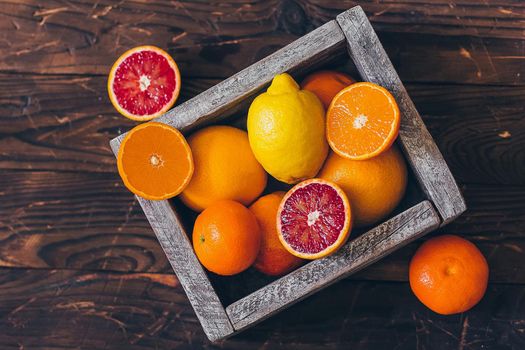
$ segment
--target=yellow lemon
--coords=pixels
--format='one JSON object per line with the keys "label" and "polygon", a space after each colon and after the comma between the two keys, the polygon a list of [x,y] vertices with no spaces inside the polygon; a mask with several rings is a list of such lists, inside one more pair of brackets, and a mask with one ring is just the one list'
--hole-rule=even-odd
{"label": "yellow lemon", "polygon": [[313,177],[318,173],[327,155],[328,145],[325,136],[325,118],[323,106],[317,97],[309,91],[301,90],[299,86],[290,75],[284,73],[274,77],[272,83],[266,92],[256,97],[249,109],[247,121],[247,126],[250,145],[256,158],[270,175],[283,182],[291,184]]}

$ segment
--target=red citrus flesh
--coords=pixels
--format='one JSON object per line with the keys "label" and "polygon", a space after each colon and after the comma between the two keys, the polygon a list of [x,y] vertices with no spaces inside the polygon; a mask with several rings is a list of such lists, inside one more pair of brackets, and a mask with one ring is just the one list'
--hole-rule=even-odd
{"label": "red citrus flesh", "polygon": [[108,89],[111,101],[117,110],[126,117],[136,120],[149,120],[166,112],[174,103],[178,96],[180,89],[180,76],[177,65],[165,51],[152,46],[142,46],[130,50],[122,55],[115,63],[110,73],[108,84]]}
{"label": "red citrus flesh", "polygon": [[296,256],[307,259],[315,259],[326,256],[336,251],[347,240],[351,226],[351,214],[349,201],[341,189],[334,183],[319,179],[313,179],[304,181],[297,185],[288,192],[281,202],[278,214],[277,228],[281,242],[288,251]]}

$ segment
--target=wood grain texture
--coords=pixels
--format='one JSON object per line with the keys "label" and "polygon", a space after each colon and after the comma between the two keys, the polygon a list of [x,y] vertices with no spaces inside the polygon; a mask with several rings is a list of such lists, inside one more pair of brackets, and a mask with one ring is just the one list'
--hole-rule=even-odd
{"label": "wood grain texture", "polygon": [[[300,38],[256,63],[214,86],[190,100],[172,109],[155,120],[170,125],[178,129],[185,130],[193,129],[207,122],[220,120],[235,111],[239,110],[239,105],[267,85],[277,74],[307,69],[323,63],[339,53],[343,47],[344,36],[335,21],[331,21]],[[112,149],[117,149],[125,134],[111,140]]]}
{"label": "wood grain texture", "polygon": [[[118,115],[109,102],[105,91],[106,77],[98,76],[80,78],[63,75],[22,75],[0,74],[0,167],[4,169],[40,171],[114,173],[116,168],[114,157],[106,141],[136,124]],[[431,134],[435,139],[454,175],[460,183],[497,184],[517,185],[525,183],[525,154],[522,150],[525,144],[525,87],[425,84],[407,84],[407,89]],[[180,103],[219,83],[221,79],[189,79],[183,83]]]}
{"label": "wood grain texture", "polygon": [[206,335],[212,342],[225,338],[233,333],[233,328],[226,313],[203,268],[195,255],[192,244],[183,228],[181,223],[170,204],[168,200],[156,201],[147,200],[137,196],[138,201],[142,208],[181,285],[185,291]]}
{"label": "wood grain texture", "polygon": [[380,85],[386,88],[393,94],[397,101],[401,112],[401,121],[399,137],[409,163],[424,191],[436,207],[442,217],[444,225],[452,221],[466,210],[466,204],[452,175],[444,159],[428,131],[388,57],[361,7],[357,6],[337,16],[337,21],[341,27],[347,40],[349,54],[363,79]]}
{"label": "wood grain texture", "polygon": [[[225,116],[225,112],[238,107],[240,102],[247,99],[267,84],[279,73],[309,68],[328,59],[341,50],[344,38],[337,24],[331,21],[269,56],[209,89],[156,119],[156,121],[167,124],[182,130],[193,129],[205,122],[219,120]],[[195,254],[181,223],[176,216],[168,201],[150,201],[137,197],[157,237],[188,296],[205,331],[211,341],[222,339],[232,334],[233,329],[220,302]],[[110,142],[114,155],[118,153],[119,146],[126,134],[122,134]]]}
{"label": "wood grain texture", "polygon": [[[376,232],[377,238],[371,233],[363,234],[362,247],[356,242],[356,250],[377,249],[372,255],[367,256],[361,253],[356,253],[362,260],[356,264],[348,264],[354,257],[352,244],[349,255],[334,265],[341,265],[332,272],[329,260],[319,260],[306,266],[318,266],[317,273],[323,275],[325,281],[314,273],[307,273],[298,279],[316,288],[290,291],[286,299],[268,301],[267,287],[279,289],[279,280],[232,304],[227,317],[218,298],[197,259],[188,240],[181,223],[176,217],[168,201],[150,201],[138,198],[141,205],[168,258],[188,296],[210,340],[214,341],[227,337],[233,333],[228,317],[232,320],[234,330],[243,329],[256,323],[341,278],[366,266],[438,226],[439,220],[428,201],[395,217],[371,232]],[[267,84],[279,73],[306,70],[316,65],[322,65],[340,52],[344,36],[338,23],[331,21],[283,48],[163,115],[156,120],[182,130],[191,130],[206,122],[220,120]],[[442,203],[443,198],[430,189],[426,189],[447,223],[465,210],[464,202],[453,179],[447,190],[458,191],[455,198],[449,194],[448,202]],[[435,165],[434,170],[441,170],[440,186],[446,184],[448,169],[443,159],[435,156],[430,160],[443,162],[444,170]],[[416,111],[416,118],[421,124],[420,128],[413,130],[411,137],[420,137],[419,130],[427,133],[428,142],[438,150]],[[419,163],[407,155],[416,168],[416,176],[430,176],[430,171],[420,171]],[[368,21],[368,27],[361,28],[359,35],[376,37]],[[124,134],[111,141],[112,150],[116,155]],[[266,307],[258,310],[247,310],[249,306],[241,306],[244,300],[246,305],[252,303],[258,307],[266,302]],[[350,54],[359,70],[361,63],[356,60],[365,60],[370,58]],[[399,227],[408,227],[413,231],[408,234],[398,233]],[[236,315],[242,308],[248,315]],[[282,283],[291,287],[296,281]],[[195,282],[190,276],[199,276]],[[311,281],[303,280],[310,275]],[[425,151],[433,150],[428,146]],[[180,244],[183,239],[187,244]]]}
{"label": "wood grain texture", "polygon": [[0,349],[85,349],[246,348],[295,349],[347,348],[410,349],[455,348],[524,349],[523,313],[525,241],[522,234],[525,223],[525,139],[523,5],[515,1],[360,1],[398,73],[462,189],[469,206],[466,214],[432,234],[457,233],[473,241],[488,259],[491,270],[491,282],[482,303],[464,315],[444,317],[433,314],[416,300],[406,283],[366,281],[361,280],[406,281],[408,261],[421,242],[414,242],[376,263],[249,330],[215,346],[210,345],[184,293],[135,198],[121,185],[107,140],[135,125],[115,113],[106,97],[105,80],[111,64],[124,49],[148,42],[169,49],[183,69],[183,99],[190,98],[278,49],[334,17],[354,2],[314,0],[284,1],[100,1],[78,0],[68,1],[0,1],[0,114],[0,266],[10,266],[0,270]]}
{"label": "wood grain texture", "polygon": [[259,322],[289,306],[343,278],[367,266],[413,240],[439,227],[440,221],[430,202],[424,201],[371,230],[352,240],[337,252],[328,257],[310,262],[287,275],[230,305],[226,309],[235,329],[240,330]]}
{"label": "wood grain texture", "polygon": [[259,348],[312,350],[317,349],[386,349],[415,350],[442,348],[458,348],[463,341],[465,349],[519,349],[525,346],[524,326],[525,298],[522,285],[491,284],[481,304],[465,314],[445,317],[430,312],[413,295],[407,283],[344,280],[311,297],[255,327],[216,345],[211,345],[202,330],[184,293],[174,274],[128,274],[66,270],[0,269],[0,348],[4,350],[36,349],[143,350],[174,349],[212,349],[221,348],[239,350]]}
{"label": "wood grain texture", "polygon": [[[35,0],[1,1],[0,22],[1,35],[0,48],[5,54],[0,61],[0,71],[46,74],[95,74],[106,75],[115,59],[128,48],[143,44],[154,44],[169,50],[178,62],[185,77],[228,77],[330,20],[356,3],[350,2],[316,0],[304,1],[215,1],[206,3],[186,1],[125,2],[79,0],[66,4],[59,0],[50,0],[43,4]],[[359,2],[368,14],[397,70],[403,81],[523,85],[525,77],[521,72],[525,60],[523,44],[523,19],[525,15],[521,5],[513,1],[468,2],[430,1],[377,2],[371,1]],[[426,63],[435,69],[423,69]]]}
{"label": "wood grain texture", "polygon": [[[18,268],[53,269],[75,269],[129,273],[166,273],[171,271],[171,267],[138,203],[134,197],[122,184],[117,174],[80,173],[68,172],[39,172],[2,170],[0,184],[0,266]],[[459,234],[473,241],[486,256],[491,267],[491,281],[499,283],[525,283],[525,271],[519,267],[525,265],[525,238],[522,233],[525,222],[525,186],[519,185],[481,184],[470,183],[461,185],[470,209],[451,224],[441,229],[439,233]],[[395,281],[406,281],[407,262],[420,244],[416,242],[358,273],[355,278]]]}

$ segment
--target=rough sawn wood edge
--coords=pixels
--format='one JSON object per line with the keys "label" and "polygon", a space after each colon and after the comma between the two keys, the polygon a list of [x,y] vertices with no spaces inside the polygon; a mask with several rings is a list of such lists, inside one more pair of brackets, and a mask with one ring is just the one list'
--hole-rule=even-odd
{"label": "rough sawn wood edge", "polygon": [[[367,247],[351,248],[349,253],[353,259],[360,259],[352,264],[353,268],[331,274],[330,269],[334,267],[331,261],[348,250],[345,249],[330,258],[325,265],[325,259],[313,262],[234,303],[225,310],[194,253],[191,244],[176,214],[168,201],[150,201],[138,198],[141,205],[157,236],[209,339],[213,341],[225,338],[242,329],[252,325],[343,277],[364,267],[399,247],[439,226],[440,219],[435,213],[430,203],[426,201],[410,209],[372,230],[348,244],[352,247],[361,242],[370,243]],[[338,23],[331,21],[280,50],[211,88],[172,110],[157,120],[183,130],[194,128],[204,122],[219,120],[225,112],[252,95],[269,82],[277,74],[310,66],[329,57],[343,47],[345,37],[340,27],[344,19]],[[268,300],[264,295],[278,282],[291,276],[304,273],[304,267],[320,265],[324,272],[323,276],[327,281],[321,280],[315,290],[308,288],[293,288],[302,295],[286,297],[286,291],[277,288],[275,297],[282,297],[286,299],[265,309],[261,306]],[[416,123],[411,134],[407,132],[407,126],[402,127],[402,142],[407,152],[407,145],[403,143],[403,133],[413,136],[422,130]],[[113,152],[117,154],[123,134],[110,141]],[[389,64],[390,62],[372,30],[372,34]],[[429,135],[428,135],[441,160],[443,159]],[[356,65],[360,68],[357,58],[350,53]],[[360,71],[364,79],[372,81],[370,77]],[[389,85],[378,81],[378,83],[394,91]],[[415,215],[419,209],[426,209],[421,215]],[[396,230],[391,226],[397,224],[403,224]],[[414,167],[412,156],[408,153],[409,159]],[[415,172],[421,182],[421,172]],[[428,134],[421,120],[419,119],[424,131]],[[452,219],[448,212],[444,217]],[[428,188],[422,183],[428,195]],[[311,281],[301,280],[309,285]],[[433,196],[429,194],[430,199],[435,200]],[[389,234],[396,235],[389,239]],[[409,107],[411,102],[407,95]],[[400,104],[402,111],[405,105]],[[366,22],[372,28],[364,15]],[[439,203],[435,203],[439,210]]]}
{"label": "rough sawn wood edge", "polygon": [[[241,102],[258,91],[267,84],[278,74],[308,67],[331,57],[336,52],[344,47],[345,38],[338,24],[332,20],[270,55],[264,58],[227,79],[221,82],[182,104],[174,108],[155,120],[172,126],[183,131],[194,128],[203,123],[222,119],[225,111],[233,108]],[[124,133],[110,141],[111,147],[117,149],[126,133]]]}
{"label": "rough sawn wood edge", "polygon": [[373,229],[352,240],[334,254],[325,258],[313,261],[228,306],[226,311],[236,331],[241,330],[263,320],[303,299],[308,296],[365,267],[421,236],[437,228],[441,221],[430,202],[423,201]]}
{"label": "rough sawn wood edge", "polygon": [[150,201],[136,196],[153,230],[192,306],[200,322],[205,333],[211,342],[223,339],[233,334],[234,330],[222,304],[202,267],[193,251],[193,247],[178,218],[168,201]]}
{"label": "rough sawn wood edge", "polygon": [[[203,122],[221,120],[221,114],[256,92],[270,82],[275,75],[288,71],[310,66],[328,58],[337,51],[344,48],[344,37],[336,21],[329,22],[231,77],[214,86],[155,120],[182,129],[192,128]],[[233,334],[234,330],[225,311],[206,274],[193,251],[192,245],[179,219],[168,201],[150,201],[136,196],[179,280],[187,295],[206,334],[211,341],[221,340]],[[125,133],[109,141],[116,156]]]}
{"label": "rough sawn wood edge", "polygon": [[365,13],[359,5],[340,14],[336,18],[346,38],[349,55],[356,66],[363,80],[369,81],[387,88],[397,100],[402,115],[399,138],[409,162],[418,180],[426,194],[436,207],[443,220],[442,226],[449,223],[466,210],[466,205],[461,193],[443,157],[415,107],[390,60],[371,25]]}
{"label": "rough sawn wood edge", "polygon": [[[149,200],[136,196],[168,260],[187,296],[198,318],[205,333],[211,342],[223,339],[233,334],[234,330],[222,304],[195,254],[191,243],[177,215],[168,200],[156,201]],[[119,143],[111,143],[112,151],[117,155]]]}

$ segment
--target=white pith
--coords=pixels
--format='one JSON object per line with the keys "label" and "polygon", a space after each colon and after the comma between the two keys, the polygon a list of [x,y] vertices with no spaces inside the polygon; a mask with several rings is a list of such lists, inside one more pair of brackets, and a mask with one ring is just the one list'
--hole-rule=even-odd
{"label": "white pith", "polygon": [[151,83],[150,79],[145,75],[141,75],[139,79],[139,85],[141,92],[145,91],[150,85]]}
{"label": "white pith", "polygon": [[363,128],[366,124],[368,120],[367,116],[362,114],[360,114],[355,118],[353,122],[353,126],[355,129],[359,129]]}

